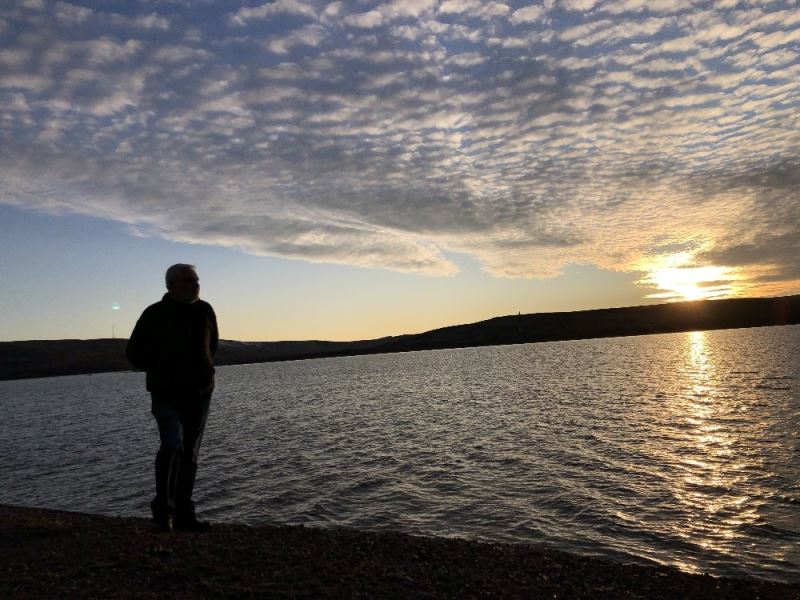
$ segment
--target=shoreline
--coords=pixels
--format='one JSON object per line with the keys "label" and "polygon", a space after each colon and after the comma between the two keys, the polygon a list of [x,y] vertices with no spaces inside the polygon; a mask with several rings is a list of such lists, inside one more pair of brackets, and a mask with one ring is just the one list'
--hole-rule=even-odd
{"label": "shoreline", "polygon": [[209,533],[155,533],[147,518],[101,516],[45,509],[0,505],[0,546],[3,558],[0,595],[11,598],[80,597],[127,598],[188,597],[414,598],[703,598],[800,598],[798,586],[753,579],[722,578],[685,573],[671,567],[632,565],[579,556],[529,545],[479,542],[460,539],[419,537],[399,533],[261,525],[216,524]]}

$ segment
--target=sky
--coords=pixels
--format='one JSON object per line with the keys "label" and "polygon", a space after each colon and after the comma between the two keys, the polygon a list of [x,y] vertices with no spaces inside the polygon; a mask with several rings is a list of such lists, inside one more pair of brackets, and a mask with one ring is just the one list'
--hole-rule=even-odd
{"label": "sky", "polygon": [[202,295],[217,311],[223,338],[240,340],[363,339],[409,333],[510,314],[638,305],[676,300],[800,294],[800,6],[794,0],[545,0],[541,2],[450,0],[216,2],[173,0],[65,2],[19,0],[0,5],[0,340],[127,337],[143,308],[162,297],[165,267],[180,261],[198,265]]}

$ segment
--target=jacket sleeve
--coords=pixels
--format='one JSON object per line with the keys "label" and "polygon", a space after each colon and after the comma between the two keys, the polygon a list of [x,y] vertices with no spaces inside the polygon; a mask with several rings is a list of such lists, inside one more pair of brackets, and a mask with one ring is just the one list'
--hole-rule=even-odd
{"label": "jacket sleeve", "polygon": [[152,326],[150,314],[146,310],[138,320],[131,335],[126,348],[126,355],[129,361],[136,369],[144,371],[152,370],[155,361],[154,350],[152,340]]}
{"label": "jacket sleeve", "polygon": [[211,326],[210,346],[210,350],[212,357],[215,355],[218,347],[219,338],[218,325],[216,315],[213,309],[214,308],[210,308]]}

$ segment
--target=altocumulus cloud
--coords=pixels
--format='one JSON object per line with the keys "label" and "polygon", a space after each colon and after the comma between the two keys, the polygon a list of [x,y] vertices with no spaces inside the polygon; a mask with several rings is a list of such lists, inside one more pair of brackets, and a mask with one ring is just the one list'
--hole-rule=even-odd
{"label": "altocumulus cloud", "polygon": [[795,2],[655,0],[546,0],[542,3],[417,0],[354,3],[301,0],[237,3],[158,1],[106,5],[25,0],[0,8],[0,202],[39,210],[88,214],[126,222],[136,233],[240,248],[246,252],[438,275],[457,272],[446,252],[470,253],[492,274],[504,277],[550,277],[572,263],[623,271],[643,271],[679,255],[686,266],[727,265],[760,292],[797,291],[800,222],[800,12]]}

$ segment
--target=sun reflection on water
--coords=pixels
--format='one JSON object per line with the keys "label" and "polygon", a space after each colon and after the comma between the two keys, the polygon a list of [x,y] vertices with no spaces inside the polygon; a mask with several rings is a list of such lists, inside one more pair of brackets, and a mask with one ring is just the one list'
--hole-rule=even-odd
{"label": "sun reflection on water", "polygon": [[[735,448],[743,443],[737,432],[735,398],[724,390],[720,383],[712,350],[707,332],[691,332],[686,334],[684,392],[678,396],[672,408],[682,431],[676,451],[679,471],[684,475],[674,480],[672,491],[682,510],[688,515],[686,529],[679,534],[688,542],[722,554],[737,553],[736,543],[742,536],[740,528],[757,520],[757,507],[751,498],[738,492],[747,476],[747,460],[738,456]],[[684,564],[686,570],[697,570],[692,564]]]}

